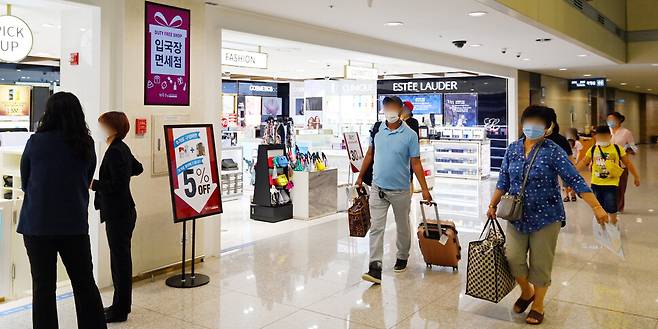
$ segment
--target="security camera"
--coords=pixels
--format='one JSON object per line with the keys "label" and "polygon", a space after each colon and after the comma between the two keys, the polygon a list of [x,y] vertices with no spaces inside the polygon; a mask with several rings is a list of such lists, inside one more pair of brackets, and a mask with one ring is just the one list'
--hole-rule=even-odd
{"label": "security camera", "polygon": [[502,48],[501,51],[502,54],[506,54],[508,50],[507,48]]}
{"label": "security camera", "polygon": [[522,55],[520,52],[516,54],[516,58],[520,58]]}
{"label": "security camera", "polygon": [[454,40],[456,41],[452,41],[453,45],[454,45],[458,48],[463,48],[467,42],[466,40]]}

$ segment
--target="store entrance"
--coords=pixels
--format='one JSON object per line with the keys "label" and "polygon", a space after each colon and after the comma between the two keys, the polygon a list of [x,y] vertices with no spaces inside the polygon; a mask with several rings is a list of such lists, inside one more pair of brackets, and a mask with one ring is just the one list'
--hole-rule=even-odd
{"label": "store entrance", "polygon": [[[13,62],[0,63],[0,174],[2,178],[2,197],[0,201],[0,300],[21,298],[31,294],[31,279],[30,268],[22,236],[16,230],[24,196],[21,187],[20,161],[26,142],[37,127],[43,114],[48,97],[57,91],[70,91],[77,95],[82,104],[93,135],[97,129],[94,124],[100,110],[100,84],[98,50],[100,46],[100,10],[95,7],[79,5],[62,1],[36,0],[23,0],[7,7],[8,13],[26,24],[32,36],[32,43],[26,56]],[[97,255],[98,229],[99,225],[92,208],[90,211],[90,235],[95,259]],[[58,287],[69,291],[69,283],[65,268],[59,260],[58,265]]]}
{"label": "store entrance", "polygon": [[[344,219],[355,178],[350,154],[366,152],[368,146],[370,130],[375,122],[381,119],[379,112],[382,97],[394,94],[415,105],[414,116],[422,125],[422,159],[428,181],[432,184],[435,177],[452,177],[464,182],[467,190],[480,191],[469,183],[489,178],[498,169],[508,142],[507,79],[469,73],[467,68],[452,68],[244,33],[224,29],[222,37],[222,128],[222,191],[226,211],[222,218],[222,250],[227,251],[257,240],[328,220]],[[277,177],[282,175],[295,186],[288,193],[292,200],[292,216],[285,218],[281,209],[268,209],[269,195],[278,195]],[[284,155],[294,164],[282,167],[262,162]],[[281,137],[278,143],[268,142],[273,132]],[[320,171],[316,165],[319,160],[325,168]],[[447,107],[450,120],[445,120]],[[281,144],[281,149],[270,144]]]}

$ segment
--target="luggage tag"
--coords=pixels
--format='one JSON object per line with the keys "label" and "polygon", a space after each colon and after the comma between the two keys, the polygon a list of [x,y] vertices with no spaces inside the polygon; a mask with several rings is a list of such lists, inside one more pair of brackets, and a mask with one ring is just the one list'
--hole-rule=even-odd
{"label": "luggage tag", "polygon": [[442,245],[446,245],[446,244],[448,241],[449,237],[444,233],[440,235],[439,243]]}

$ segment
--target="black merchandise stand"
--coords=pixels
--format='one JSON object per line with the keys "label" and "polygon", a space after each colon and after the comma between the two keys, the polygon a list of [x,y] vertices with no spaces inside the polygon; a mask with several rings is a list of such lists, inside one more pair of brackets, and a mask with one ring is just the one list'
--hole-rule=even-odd
{"label": "black merchandise stand", "polygon": [[[273,223],[293,218],[293,209],[292,202],[282,205],[272,205],[271,200],[270,187],[271,189],[270,174],[271,169],[268,165],[268,160],[269,154],[274,153],[277,155],[285,155],[285,148],[283,144],[271,144],[267,145],[259,145],[258,150],[257,161],[255,167],[255,173],[256,177],[255,182],[253,200],[250,211],[250,218],[255,220],[269,222]],[[289,177],[288,168],[279,168],[285,175]]]}
{"label": "black merchandise stand", "polygon": [[192,246],[191,273],[186,273],[185,269],[186,265],[186,233],[187,221],[183,221],[182,255],[181,270],[181,274],[170,277],[166,280],[166,285],[170,287],[179,288],[192,288],[202,286],[207,284],[210,282],[210,278],[206,275],[202,274],[197,274],[195,271],[195,257],[196,223],[196,219],[192,219]]}

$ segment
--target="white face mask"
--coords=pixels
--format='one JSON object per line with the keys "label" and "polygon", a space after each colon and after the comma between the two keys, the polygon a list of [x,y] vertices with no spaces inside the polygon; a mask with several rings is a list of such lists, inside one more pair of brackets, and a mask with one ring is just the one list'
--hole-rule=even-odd
{"label": "white face mask", "polygon": [[394,111],[385,111],[384,114],[387,122],[390,123],[396,123],[399,119],[399,113],[398,113]]}

